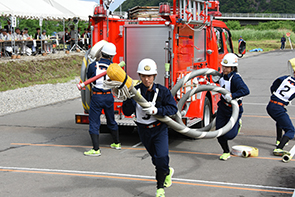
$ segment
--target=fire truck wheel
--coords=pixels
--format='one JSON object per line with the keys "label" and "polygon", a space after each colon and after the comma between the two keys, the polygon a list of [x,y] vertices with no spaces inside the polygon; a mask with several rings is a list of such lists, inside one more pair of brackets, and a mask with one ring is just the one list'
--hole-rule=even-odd
{"label": "fire truck wheel", "polygon": [[203,118],[201,122],[197,124],[199,125],[196,127],[201,128],[202,128],[210,124],[210,123],[212,119],[212,117],[211,110],[212,112],[211,105],[210,101],[206,95],[203,108],[204,112],[203,110]]}

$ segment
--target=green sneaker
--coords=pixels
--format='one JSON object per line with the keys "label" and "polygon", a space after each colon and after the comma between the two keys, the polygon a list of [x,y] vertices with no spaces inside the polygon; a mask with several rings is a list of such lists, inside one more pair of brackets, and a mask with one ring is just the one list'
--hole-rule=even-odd
{"label": "green sneaker", "polygon": [[165,192],[163,188],[159,188],[161,189],[157,189],[156,196],[157,197],[165,197]]}
{"label": "green sneaker", "polygon": [[100,150],[94,151],[96,150],[92,149],[86,152],[84,152],[84,155],[87,156],[100,156],[101,155],[101,151]]}
{"label": "green sneaker", "polygon": [[172,184],[172,177],[174,173],[174,169],[171,167],[169,167],[170,173],[169,171],[169,175],[166,176],[164,184],[164,187],[168,187],[167,188],[171,186]]}
{"label": "green sneaker", "polygon": [[280,149],[274,149],[273,152],[274,155],[277,156],[282,156],[286,154],[289,155],[291,154],[287,151]]}
{"label": "green sneaker", "polygon": [[230,157],[230,153],[224,153],[220,156],[220,160],[224,160],[225,161],[229,159]]}
{"label": "green sneaker", "polygon": [[113,143],[109,146],[112,148],[117,150],[121,150],[121,143],[115,144],[117,143]]}
{"label": "green sneaker", "polygon": [[240,133],[242,126],[242,118],[241,120],[240,118],[239,123],[238,133]]}

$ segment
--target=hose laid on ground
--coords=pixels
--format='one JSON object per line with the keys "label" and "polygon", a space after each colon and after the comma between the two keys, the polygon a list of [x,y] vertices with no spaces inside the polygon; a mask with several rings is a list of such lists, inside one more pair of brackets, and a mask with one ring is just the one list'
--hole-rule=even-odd
{"label": "hose laid on ground", "polygon": [[[172,129],[189,137],[194,138],[214,138],[223,135],[229,131],[233,127],[236,122],[238,118],[239,108],[238,104],[236,100],[231,100],[232,110],[232,116],[227,124],[223,127],[215,131],[205,132],[197,129],[193,129],[189,128],[183,124],[179,122],[181,118],[179,111],[176,115],[179,121],[175,121],[168,116],[164,116],[154,115],[154,117],[160,121],[169,125]],[[114,63],[109,66],[107,70],[107,74],[112,81],[119,81],[123,83],[122,85],[126,85],[129,91],[134,95],[133,98],[138,104],[144,108],[150,107],[150,103],[147,102],[138,91],[134,88],[132,84],[133,84],[132,80],[119,65]],[[225,95],[229,92],[223,88],[211,85],[207,85],[203,87],[201,85],[194,90],[195,92],[202,91],[215,91]],[[207,69],[202,71],[198,70],[199,75],[205,74],[209,74]],[[210,69],[210,73],[211,72],[216,70]],[[107,84],[110,85],[112,84]]]}
{"label": "hose laid on ground", "polygon": [[286,163],[290,161],[293,157],[295,154],[295,144],[288,153],[283,155],[282,157],[282,161]]}
{"label": "hose laid on ground", "polygon": [[259,150],[257,148],[249,146],[243,145],[236,145],[232,147],[232,154],[237,156],[241,156],[246,158],[247,157],[257,157],[259,153]]}

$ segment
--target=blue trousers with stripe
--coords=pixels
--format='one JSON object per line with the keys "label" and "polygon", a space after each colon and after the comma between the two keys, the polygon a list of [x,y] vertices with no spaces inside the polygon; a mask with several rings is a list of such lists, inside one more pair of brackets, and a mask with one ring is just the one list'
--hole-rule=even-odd
{"label": "blue trousers with stripe", "polygon": [[112,94],[93,94],[92,98],[91,98],[89,114],[89,133],[99,135],[100,123],[100,116],[102,112],[102,109],[104,109],[107,121],[107,126],[111,131],[115,131],[118,130],[118,126],[114,118],[114,99]]}
{"label": "blue trousers with stripe", "polygon": [[287,111],[283,106],[270,102],[269,103],[266,109],[267,109],[268,114],[272,117],[272,119],[276,121],[276,126],[284,130],[285,132],[284,136],[286,136],[290,138],[288,139],[292,139],[294,138],[295,130],[291,120],[288,114],[287,115]]}

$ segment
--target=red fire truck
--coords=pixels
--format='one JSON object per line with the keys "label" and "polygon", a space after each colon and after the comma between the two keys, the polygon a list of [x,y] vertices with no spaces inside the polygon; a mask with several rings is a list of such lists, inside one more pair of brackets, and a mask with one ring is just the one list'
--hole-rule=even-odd
{"label": "red fire truck", "polygon": [[[157,7],[137,7],[129,10],[127,17],[112,15],[108,14],[102,1],[95,7],[93,15],[90,19],[92,31],[92,45],[102,40],[114,43],[117,48],[117,54],[112,61],[118,63],[125,60],[126,65],[124,68],[125,72],[133,79],[138,79],[137,68],[139,62],[144,58],[152,58],[158,64],[158,74],[156,78],[156,83],[164,84],[167,88],[172,89],[178,81],[192,71],[200,69],[209,68],[221,72],[221,61],[225,54],[233,51],[233,47],[231,38],[231,34],[225,23],[214,19],[215,16],[221,16],[218,1],[195,0],[179,0],[177,4],[175,0],[172,7],[167,3],[162,3]],[[183,118],[188,126],[197,125],[202,127],[210,123],[212,116],[217,110],[217,103],[220,97],[220,93],[208,91],[204,91],[191,96],[186,102],[184,108],[186,108]],[[176,101],[179,101],[184,94],[194,87],[204,84],[208,84],[215,85],[211,76],[204,75],[195,77],[185,83],[175,96]],[[88,124],[88,113],[91,96],[91,86],[87,85],[85,90],[81,91],[82,104],[84,109],[84,113],[76,113],[76,123],[81,124]],[[135,125],[131,117],[125,117],[121,109],[122,101],[116,99],[115,104],[115,117],[118,125]],[[91,56],[96,52],[89,50],[84,57],[81,70],[81,81],[87,80],[86,75],[87,67],[92,61]],[[101,124],[107,124],[102,114],[101,120]]]}

